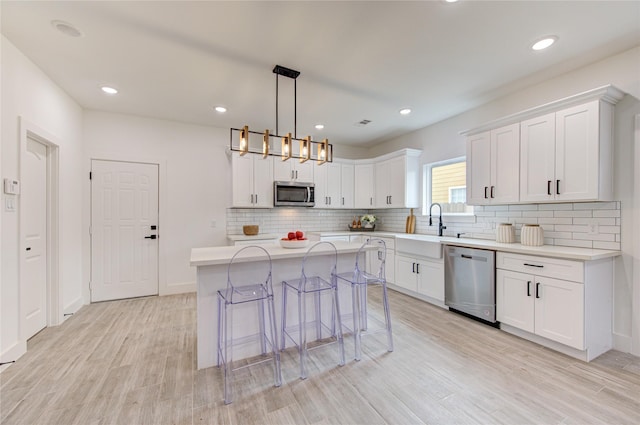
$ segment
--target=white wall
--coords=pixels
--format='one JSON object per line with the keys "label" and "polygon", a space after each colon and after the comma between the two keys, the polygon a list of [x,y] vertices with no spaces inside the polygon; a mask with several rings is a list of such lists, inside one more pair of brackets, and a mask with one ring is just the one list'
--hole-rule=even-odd
{"label": "white wall", "polygon": [[[18,179],[20,174],[19,163],[20,142],[19,127],[19,117],[31,122],[55,137],[59,144],[60,177],[60,265],[59,278],[62,295],[62,304],[59,308],[61,312],[74,312],[82,303],[82,265],[76,260],[82,256],[82,165],[83,151],[81,135],[82,129],[82,109],[3,36],[0,43],[2,67],[1,84],[1,100],[2,104],[1,125],[2,178]],[[2,361],[13,360],[26,349],[26,344],[19,331],[19,208],[14,212],[5,212],[4,207],[5,196],[3,192],[2,197],[1,244],[0,257],[1,269],[0,292],[0,357]]]}
{"label": "white wall", "polygon": [[[159,225],[160,271],[160,285],[159,290],[161,295],[195,290],[195,270],[189,266],[190,249],[196,247],[226,244],[226,208],[231,202],[230,160],[224,151],[229,142],[229,129],[199,126],[146,118],[93,111],[85,111],[84,128],[85,158],[82,162],[87,177],[92,159],[132,160],[160,164],[160,221]],[[85,203],[84,208],[84,261],[86,271],[85,282],[89,282],[89,222],[90,190],[89,179],[84,178]],[[85,284],[85,297],[89,298],[88,287]],[[211,227],[211,220],[216,220],[216,228]]]}
{"label": "white wall", "polygon": [[[621,246],[623,255],[616,259],[614,291],[614,346],[623,351],[631,351],[632,328],[640,329],[640,314],[632,312],[632,295],[640,292],[640,282],[633,280],[633,239],[640,237],[634,230],[640,228],[640,218],[633,211],[633,151],[634,115],[640,112],[640,46],[630,50],[501,98],[459,115],[374,147],[370,151],[368,156],[372,157],[403,148],[422,149],[421,163],[423,164],[465,155],[465,139],[458,133],[498,118],[611,83],[629,95],[616,105],[614,156],[615,166],[614,183],[616,200],[621,202]],[[640,347],[635,347],[633,353],[640,356]]]}

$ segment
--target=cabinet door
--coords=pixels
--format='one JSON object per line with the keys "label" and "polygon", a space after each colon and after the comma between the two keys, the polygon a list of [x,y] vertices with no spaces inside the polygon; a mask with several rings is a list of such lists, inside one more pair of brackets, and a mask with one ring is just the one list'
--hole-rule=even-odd
{"label": "cabinet door", "polygon": [[253,207],[254,194],[253,185],[254,177],[253,160],[252,155],[241,156],[234,152],[232,155],[232,202],[234,207]]}
{"label": "cabinet door", "polygon": [[407,178],[406,171],[405,157],[398,157],[400,158],[395,158],[388,161],[388,176],[389,180],[388,182],[389,206],[393,208],[398,208],[405,207],[406,182]]}
{"label": "cabinet door", "polygon": [[497,269],[496,274],[496,310],[497,320],[501,322],[532,333],[534,332],[535,284],[535,280],[533,275]]}
{"label": "cabinet door", "polygon": [[290,181],[294,179],[293,164],[294,159],[290,159],[286,161],[282,161],[279,157],[273,157],[273,169],[274,181]]}
{"label": "cabinet door", "polygon": [[557,200],[598,200],[599,168],[599,100],[556,112],[555,157],[556,171],[554,189]]}
{"label": "cabinet door", "polygon": [[253,203],[255,207],[269,208],[273,206],[273,161],[269,158],[264,159],[256,155],[253,155],[253,169],[254,173],[253,177],[254,195]]}
{"label": "cabinet door", "polygon": [[333,163],[325,163],[318,168],[326,167],[326,195],[328,199],[328,208],[341,208],[341,164]]}
{"label": "cabinet door", "polygon": [[491,185],[489,191],[490,203],[499,204],[519,202],[520,158],[520,125],[517,123],[512,125],[507,126],[491,131]]}
{"label": "cabinet door", "polygon": [[303,163],[294,162],[294,176],[296,181],[301,182],[305,182],[310,183],[314,182],[314,161],[309,160]]}
{"label": "cabinet door", "polygon": [[340,206],[343,208],[354,208],[354,164],[341,164],[341,199]]}
{"label": "cabinet door", "polygon": [[315,193],[315,208],[329,208],[329,199],[327,183],[327,178],[329,166],[326,163],[322,165],[315,165],[314,175]]}
{"label": "cabinet door", "polygon": [[571,282],[550,278],[536,277],[535,297],[535,333],[541,336],[584,351],[584,284]]}
{"label": "cabinet door", "polygon": [[485,205],[490,203],[489,196],[489,191],[491,179],[491,141],[490,132],[486,132],[468,137],[466,150],[467,154],[467,204],[472,205]]}
{"label": "cabinet door", "polygon": [[389,199],[389,182],[390,178],[389,171],[389,165],[387,161],[384,161],[379,163],[375,164],[375,197],[374,201],[377,208],[390,208]]}
{"label": "cabinet door", "polygon": [[420,260],[416,268],[417,282],[417,292],[435,299],[444,302],[444,261],[434,261]]}
{"label": "cabinet door", "polygon": [[521,122],[520,127],[520,202],[542,202],[554,200],[555,166],[555,114],[551,113],[543,116]]}
{"label": "cabinet door", "polygon": [[[415,272],[416,260],[412,258],[399,255],[396,258],[396,268],[397,272],[394,284],[403,288],[413,291],[417,291],[417,276]],[[388,265],[388,259],[386,263]]]}
{"label": "cabinet door", "polygon": [[361,165],[355,165],[354,175],[354,208],[374,208],[374,164],[363,164]]}

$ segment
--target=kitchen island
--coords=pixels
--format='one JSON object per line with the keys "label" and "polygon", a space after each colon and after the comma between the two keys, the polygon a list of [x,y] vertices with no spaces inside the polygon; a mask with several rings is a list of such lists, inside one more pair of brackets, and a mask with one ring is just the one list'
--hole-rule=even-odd
{"label": "kitchen island", "polygon": [[[216,349],[217,345],[217,291],[226,287],[227,281],[227,267],[232,257],[242,247],[227,246],[192,248],[190,264],[197,268],[197,368],[201,369],[217,365]],[[281,312],[282,280],[299,278],[303,258],[309,248],[287,249],[274,245],[264,247],[272,258],[272,274],[276,314],[276,323],[281,324]],[[250,336],[257,333],[256,306],[235,305],[233,334],[236,340],[240,336]],[[338,260],[337,269],[338,273],[353,270],[356,254],[362,244],[337,241],[333,242],[338,252]],[[351,291],[344,285],[339,285],[342,319],[347,321],[351,314]],[[247,264],[246,271],[241,272],[251,278],[252,266],[265,257],[246,255],[235,260]],[[237,358],[246,357],[260,353],[258,344],[247,343],[239,348]],[[331,251],[327,249],[317,249],[317,255],[324,257],[329,265]],[[288,323],[295,326],[298,322],[292,323],[289,318]],[[289,308],[296,308],[291,302]],[[290,319],[296,315],[289,314]],[[324,303],[329,307],[330,303]]]}

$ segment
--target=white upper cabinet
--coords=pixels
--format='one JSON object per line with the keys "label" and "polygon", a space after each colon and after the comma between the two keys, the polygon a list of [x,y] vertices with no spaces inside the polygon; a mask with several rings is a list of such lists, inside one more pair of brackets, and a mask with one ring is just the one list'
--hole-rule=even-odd
{"label": "white upper cabinet", "polygon": [[376,208],[417,208],[419,205],[419,196],[418,192],[419,184],[419,180],[418,171],[419,167],[418,162],[420,151],[415,150],[405,149],[400,156],[378,162],[375,165],[375,204]]}
{"label": "white upper cabinet", "polygon": [[624,93],[612,86],[608,85],[526,110],[461,133],[467,136],[467,203],[475,205],[521,203],[600,201],[609,201],[613,199],[612,156],[614,105],[624,97]]}
{"label": "white upper cabinet", "polygon": [[520,156],[519,125],[518,123],[467,137],[467,204],[476,205],[515,203],[519,201],[519,160]]}
{"label": "white upper cabinet", "polygon": [[374,208],[375,204],[374,197],[375,196],[374,189],[374,164],[356,164],[354,172],[354,207],[361,209]]}
{"label": "white upper cabinet", "polygon": [[257,208],[269,208],[273,206],[273,161],[269,158],[264,159],[258,155],[249,154],[242,156],[233,151],[232,156],[232,207]]}
{"label": "white upper cabinet", "polygon": [[522,122],[521,127],[522,134],[521,179],[521,201],[526,202],[581,201],[612,200],[612,135],[613,105],[596,100]]}
{"label": "white upper cabinet", "polygon": [[292,158],[286,161],[283,161],[277,156],[273,158],[274,166],[274,181],[295,181],[309,183],[314,183],[314,161],[307,161],[301,164],[298,159]]}
{"label": "white upper cabinet", "polygon": [[315,181],[315,206],[318,208],[353,208],[354,178],[354,164],[350,164],[335,162],[316,165],[314,173]]}

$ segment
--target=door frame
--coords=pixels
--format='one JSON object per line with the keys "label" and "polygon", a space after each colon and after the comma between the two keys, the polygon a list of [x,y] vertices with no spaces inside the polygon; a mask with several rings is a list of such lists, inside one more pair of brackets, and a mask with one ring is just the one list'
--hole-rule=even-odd
{"label": "door frame", "polygon": [[[59,186],[59,152],[60,142],[56,137],[44,129],[20,116],[19,121],[20,154],[19,167],[20,180],[24,181],[25,172],[24,161],[27,154],[27,141],[29,137],[47,146],[47,207],[46,216],[47,228],[46,235],[47,239],[46,298],[46,322],[48,327],[61,324],[63,320],[62,295],[59,279],[60,262],[59,251],[60,244],[59,221],[60,217]],[[19,330],[20,338],[26,341],[21,301],[24,296],[24,287],[22,283],[23,271],[26,266],[22,254],[26,248],[24,241],[25,230],[24,225],[25,221],[23,205],[20,196],[18,200],[19,218],[19,240],[18,244],[19,250],[19,303],[18,307],[19,315]]]}
{"label": "door frame", "polygon": [[[168,288],[166,283],[165,238],[163,238],[163,223],[167,208],[166,202],[167,196],[166,178],[167,160],[163,159],[145,157],[145,158],[125,156],[116,154],[94,154],[89,157],[88,166],[89,173],[92,169],[92,164],[94,160],[120,162],[150,164],[158,166],[158,234],[160,235],[158,239],[158,296],[169,295],[185,292],[178,289]],[[89,273],[85,299],[91,302],[91,279],[93,270],[92,257],[92,235],[90,230],[92,225],[92,184],[89,180],[88,199],[89,228],[88,237],[89,250],[88,261],[88,269]]]}
{"label": "door frame", "polygon": [[[636,214],[633,225],[634,230],[633,261],[632,299],[631,326],[632,337],[631,344],[631,353],[640,357],[640,236],[640,218]],[[640,113],[635,116],[634,152],[635,150],[634,168],[635,182],[640,182]],[[640,210],[640,185],[634,184],[633,204],[634,203],[632,210],[636,212]]]}

